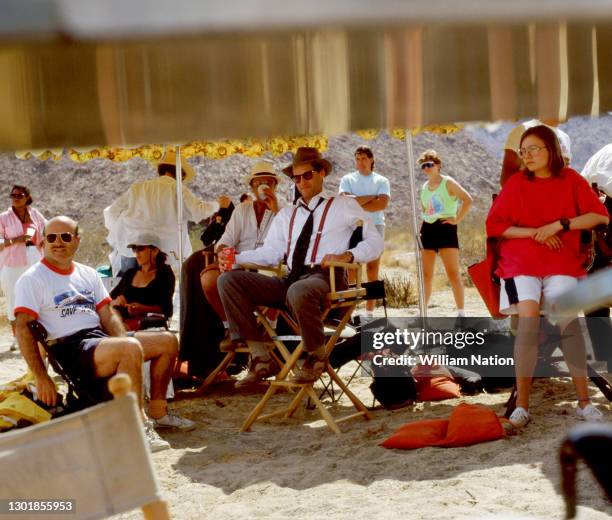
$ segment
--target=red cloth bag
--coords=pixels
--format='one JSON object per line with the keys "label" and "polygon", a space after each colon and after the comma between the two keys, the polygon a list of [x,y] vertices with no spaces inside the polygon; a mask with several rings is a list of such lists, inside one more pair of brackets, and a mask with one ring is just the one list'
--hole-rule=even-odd
{"label": "red cloth bag", "polygon": [[468,273],[491,315],[495,319],[502,319],[508,317],[499,311],[501,285],[497,283],[494,273],[497,266],[497,251],[499,246],[496,239],[487,239],[487,254],[485,259],[468,267]]}

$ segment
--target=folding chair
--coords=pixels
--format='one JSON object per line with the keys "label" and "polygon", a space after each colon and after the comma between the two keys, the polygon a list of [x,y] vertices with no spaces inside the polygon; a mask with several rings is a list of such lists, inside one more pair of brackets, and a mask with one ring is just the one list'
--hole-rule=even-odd
{"label": "folding chair", "polygon": [[77,411],[95,405],[111,398],[110,393],[105,389],[109,378],[100,378],[100,384],[101,390],[99,395],[92,395],[79,379],[75,379],[69,376],[55,357],[52,350],[47,341],[47,332],[43,325],[35,319],[27,323],[33,337],[39,346],[43,349],[52,368],[64,381],[68,390],[65,397],[66,405],[66,410],[58,415]]}
{"label": "folding chair", "polygon": [[120,374],[110,380],[109,387],[114,399],[71,415],[12,432],[3,433],[0,439],[0,457],[2,464],[0,483],[3,495],[15,501],[39,501],[46,508],[31,512],[17,512],[18,517],[39,517],[35,513],[48,513],[60,518],[104,518],[140,507],[146,520],[166,520],[170,518],[168,506],[162,499],[160,489],[144,434],[137,397],[130,390],[131,383],[128,375]]}
{"label": "folding chair", "polygon": [[[241,432],[248,431],[255,421],[282,415],[289,418],[294,414],[302,400],[307,396],[312,401],[331,430],[337,434],[341,434],[338,423],[360,416],[367,420],[372,418],[364,404],[353,394],[339,377],[328,361],[324,371],[348,396],[357,412],[336,420],[322,403],[313,387],[315,382],[305,383],[298,383],[287,381],[287,377],[294,368],[303,351],[303,340],[300,343],[287,359],[276,380],[270,382],[268,390],[246,419],[241,428]],[[334,310],[340,311],[340,318],[333,332],[329,337],[325,345],[326,358],[328,359],[348,322],[354,309],[365,294],[365,290],[361,284],[361,266],[357,264],[350,264],[334,262],[330,264],[330,292],[327,296],[328,305],[323,312],[323,321]],[[297,390],[297,394],[293,396],[289,406],[265,415],[261,415],[268,402],[280,389],[288,389]],[[357,286],[344,290],[336,290],[335,268],[350,269],[357,269]],[[275,335],[274,329],[264,322],[264,326],[277,346],[281,349],[286,338]],[[289,351],[285,348],[284,356]]]}
{"label": "folding chair", "polygon": [[[357,315],[353,321],[353,326],[347,325],[340,336],[344,341],[337,344],[331,356],[329,362],[338,374],[343,365],[351,361],[356,361],[356,367],[345,383],[348,387],[359,372],[364,373],[370,377],[374,375],[367,364],[367,360],[362,358],[361,353],[361,329],[363,325]],[[386,293],[384,280],[377,280],[369,282],[364,282],[361,286],[367,291],[362,299],[365,301],[372,300],[382,300],[385,319],[387,318]],[[332,402],[338,401],[345,393],[341,390],[337,396],[334,387],[334,381],[330,378],[319,395],[320,400],[326,394],[331,398]],[[326,333],[330,328],[326,326]]]}
{"label": "folding chair", "polygon": [[[195,397],[199,397],[205,394],[207,389],[211,386],[219,374],[226,370],[235,358],[238,353],[243,353],[250,354],[248,347],[239,347],[228,352],[217,366],[205,379],[199,387],[191,395]],[[285,266],[281,263],[276,266],[265,266],[253,264],[246,264],[242,265],[245,270],[255,272],[267,272],[274,276],[281,277],[284,273]],[[290,355],[288,350],[282,342],[274,343],[279,350],[280,357],[273,351],[270,353],[281,367]],[[271,337],[276,335],[265,315],[265,309],[259,309],[258,314],[259,320],[267,331],[269,335],[272,331]]]}

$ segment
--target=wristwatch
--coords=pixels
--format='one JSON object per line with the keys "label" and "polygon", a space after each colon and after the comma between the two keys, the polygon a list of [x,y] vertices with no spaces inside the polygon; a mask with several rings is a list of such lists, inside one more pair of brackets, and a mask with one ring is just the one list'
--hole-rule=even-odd
{"label": "wristwatch", "polygon": [[350,256],[350,261],[349,259],[348,263],[353,263],[354,261],[354,254],[350,251],[346,251],[345,254],[349,254]]}
{"label": "wristwatch", "polygon": [[567,218],[562,218],[560,219],[560,223],[562,226],[563,230],[567,232],[568,231],[570,230],[570,220]]}

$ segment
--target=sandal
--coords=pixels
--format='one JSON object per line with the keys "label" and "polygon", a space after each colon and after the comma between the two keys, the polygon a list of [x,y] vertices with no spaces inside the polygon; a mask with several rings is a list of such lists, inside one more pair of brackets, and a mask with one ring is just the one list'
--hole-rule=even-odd
{"label": "sandal", "polygon": [[327,359],[322,359],[312,355],[308,355],[303,364],[299,367],[295,369],[290,381],[296,383],[305,384],[314,382],[319,379],[325,370],[327,363]]}
{"label": "sandal", "polygon": [[272,357],[268,358],[254,357],[251,361],[248,373],[244,378],[236,382],[235,387],[238,388],[258,383],[267,378],[275,375],[281,370],[277,363]]}

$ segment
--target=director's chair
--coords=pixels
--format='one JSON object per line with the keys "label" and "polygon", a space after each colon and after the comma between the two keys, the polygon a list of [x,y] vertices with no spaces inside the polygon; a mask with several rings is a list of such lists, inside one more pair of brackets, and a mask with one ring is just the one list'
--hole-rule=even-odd
{"label": "director's chair", "polygon": [[[195,397],[199,397],[205,394],[207,389],[211,386],[218,376],[230,366],[237,354],[242,353],[250,354],[248,347],[244,347],[232,348],[232,350],[227,351],[224,357],[217,367],[207,376],[198,389],[195,390],[191,395]],[[241,267],[247,271],[268,273],[272,276],[282,277],[284,273],[285,265],[280,263],[276,266],[267,266],[252,264],[245,264]],[[280,367],[289,359],[290,355],[289,351],[284,343],[274,341],[275,345],[278,350],[278,353],[272,350],[271,354]],[[260,322],[271,337],[276,335],[266,316],[267,309],[258,309],[257,313]]]}
{"label": "director's chair", "polygon": [[[269,383],[269,388],[241,426],[241,432],[248,431],[256,420],[262,420],[278,416],[292,417],[303,399],[307,397],[312,401],[331,430],[337,434],[341,434],[338,424],[356,417],[362,417],[367,420],[372,418],[366,407],[348,388],[336,373],[333,367],[327,362],[324,371],[342,390],[351,401],[357,412],[339,419],[334,419],[328,409],[323,405],[313,387],[315,382],[305,383],[288,382],[287,377],[295,367],[298,360],[304,351],[302,338],[297,336],[300,342],[294,351],[285,359],[285,363],[276,379]],[[364,296],[366,291],[361,284],[361,265],[333,262],[330,265],[330,291],[327,297],[327,305],[323,312],[323,322],[329,316],[332,311],[340,313],[338,319],[326,340],[325,349],[327,361],[348,322],[354,309]],[[265,415],[261,415],[269,400],[281,389],[297,390],[288,406]],[[337,290],[336,279],[336,269],[349,269],[356,270],[356,285],[345,290]],[[289,352],[283,342],[296,337],[292,336],[278,336],[268,321],[260,315],[260,321],[280,352]],[[292,319],[286,312],[282,311],[283,316],[287,319]]]}

